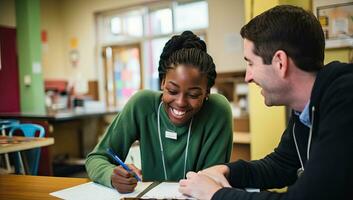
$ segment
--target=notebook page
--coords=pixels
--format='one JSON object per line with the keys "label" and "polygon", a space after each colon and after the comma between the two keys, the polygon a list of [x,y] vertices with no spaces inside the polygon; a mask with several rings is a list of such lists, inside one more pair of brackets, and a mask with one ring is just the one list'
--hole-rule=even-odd
{"label": "notebook page", "polygon": [[63,199],[71,200],[94,200],[98,199],[105,200],[117,200],[126,197],[135,197],[152,183],[153,182],[138,182],[137,187],[136,187],[134,192],[126,194],[122,194],[117,191],[116,190],[93,182],[89,182],[89,183],[82,184],[80,185],[50,193],[50,195]]}
{"label": "notebook page", "polygon": [[150,199],[148,198],[157,199],[195,199],[184,195],[178,191],[179,185],[179,183],[169,182],[163,182],[153,188],[140,198],[145,199]]}

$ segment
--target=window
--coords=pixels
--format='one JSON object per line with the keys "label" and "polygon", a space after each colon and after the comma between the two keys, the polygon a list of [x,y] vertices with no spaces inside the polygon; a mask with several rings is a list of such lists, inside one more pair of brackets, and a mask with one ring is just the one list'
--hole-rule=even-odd
{"label": "window", "polygon": [[147,16],[146,28],[147,30],[147,35],[154,35],[167,34],[172,33],[173,29],[172,25],[172,10],[169,8],[161,8],[163,9],[154,10],[150,11],[150,12]]}
{"label": "window", "polygon": [[208,9],[207,2],[205,1],[200,1],[196,2],[179,4],[176,6],[175,13],[175,28],[177,32],[179,32],[185,30],[196,29],[207,28],[208,26]]}
{"label": "window", "polygon": [[111,33],[117,35],[122,34],[122,25],[121,18],[119,17],[113,17],[111,20]]}
{"label": "window", "polygon": [[141,37],[143,34],[143,27],[142,16],[140,15],[130,15],[132,16],[119,17],[115,17],[111,18],[110,22],[111,28],[110,30],[111,34],[116,35],[124,35]]}
{"label": "window", "polygon": [[[179,34],[185,30],[192,30],[197,33],[201,38],[205,38],[206,30],[208,27],[208,5],[206,0],[180,0],[175,1],[162,1],[155,3],[149,3],[145,6],[129,8],[123,10],[109,11],[97,14],[97,45],[100,51],[105,51],[110,48],[117,49],[133,44],[139,44],[141,51],[140,57],[141,63],[141,73],[133,69],[135,76],[139,74],[143,77],[134,77],[134,80],[139,80],[143,89],[148,89],[159,90],[158,64],[160,55],[165,44],[172,35]],[[116,68],[117,64],[112,62],[112,59],[107,57],[108,53],[104,53],[102,64],[102,69],[112,71],[110,72],[103,72],[103,74],[115,74],[114,80],[109,80],[105,77],[104,83],[100,83],[106,86],[106,97],[108,105],[114,97],[116,103],[121,97],[122,90],[118,89],[129,87],[129,83],[117,74],[120,68],[126,70],[124,67]],[[122,103],[126,102],[128,97],[133,92],[125,93]],[[138,86],[138,81],[131,88],[135,91]],[[130,65],[125,65],[139,69],[135,65],[126,61]],[[108,86],[113,84],[115,89]],[[135,58],[135,63],[139,60]]]}

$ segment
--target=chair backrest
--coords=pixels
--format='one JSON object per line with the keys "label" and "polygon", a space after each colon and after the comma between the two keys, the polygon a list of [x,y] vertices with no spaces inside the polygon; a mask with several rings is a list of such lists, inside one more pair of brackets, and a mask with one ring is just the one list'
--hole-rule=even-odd
{"label": "chair backrest", "polygon": [[[13,125],[16,125],[20,123],[19,120],[11,119],[0,119],[0,130],[4,130]],[[2,131],[3,134],[2,135],[6,134],[4,133],[6,132]]]}
{"label": "chair backrest", "polygon": [[0,126],[7,125],[15,124],[19,124],[19,120],[13,119],[0,119]]}
{"label": "chair backrest", "polygon": [[36,137],[35,133],[38,131],[39,131],[39,133],[38,137],[44,137],[45,133],[45,129],[41,126],[36,124],[12,124],[14,125],[9,125],[9,136],[13,136],[14,132],[17,130],[21,130],[24,136],[27,137]]}
{"label": "chair backrest", "polygon": [[[45,136],[45,130],[42,126],[35,124],[15,124],[8,127],[9,129],[9,136],[13,136],[15,132],[15,131],[20,130],[25,137],[43,137]],[[28,166],[28,172],[32,175],[37,175],[38,173],[38,169],[40,158],[40,148],[37,148],[29,150],[26,151],[26,155]],[[21,171],[17,169],[20,168],[19,163],[15,160],[15,165],[16,171]],[[39,132],[38,136],[36,136],[36,132],[38,132],[39,130]]]}

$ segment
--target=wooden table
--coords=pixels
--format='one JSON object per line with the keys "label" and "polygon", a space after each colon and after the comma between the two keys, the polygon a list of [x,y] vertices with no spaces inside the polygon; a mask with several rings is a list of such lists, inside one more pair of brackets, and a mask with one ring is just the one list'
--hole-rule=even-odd
{"label": "wooden table", "polygon": [[106,127],[105,118],[117,115],[119,110],[115,108],[107,108],[100,110],[81,109],[66,110],[62,110],[55,112],[31,112],[9,113],[0,113],[0,119],[14,119],[18,120],[22,123],[33,123],[42,125],[46,131],[46,137],[51,137],[55,138],[55,144],[48,147],[43,147],[41,150],[41,156],[38,174],[48,176],[56,175],[59,176],[67,176],[70,172],[64,174],[65,170],[60,170],[60,166],[66,165],[66,158],[75,159],[79,159],[81,162],[94,147],[97,143],[99,136],[104,133]]}
{"label": "wooden table", "polygon": [[91,181],[86,178],[66,178],[60,177],[38,176],[11,175],[0,175],[0,195],[1,199],[12,200],[18,200],[25,199],[27,200],[34,199],[38,200],[43,199],[59,199],[55,197],[48,194],[49,193],[82,184]]}
{"label": "wooden table", "polygon": [[0,136],[0,154],[14,152],[19,151],[26,150],[39,147],[48,146],[54,144],[54,138],[34,138],[18,136],[8,137],[10,136]]}

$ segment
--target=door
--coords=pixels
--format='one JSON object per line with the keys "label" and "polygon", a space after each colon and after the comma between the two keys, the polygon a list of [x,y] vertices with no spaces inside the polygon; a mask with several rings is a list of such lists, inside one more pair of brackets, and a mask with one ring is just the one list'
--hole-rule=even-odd
{"label": "door", "polygon": [[130,44],[132,45],[114,46],[104,48],[104,53],[103,53],[105,69],[106,89],[106,101],[108,106],[113,106],[118,108],[122,108],[133,94],[142,88],[142,74],[140,46],[139,44]]}
{"label": "door", "polygon": [[0,26],[0,112],[19,112],[20,110],[19,80],[17,59],[16,38],[16,29],[14,28],[4,27]]}

